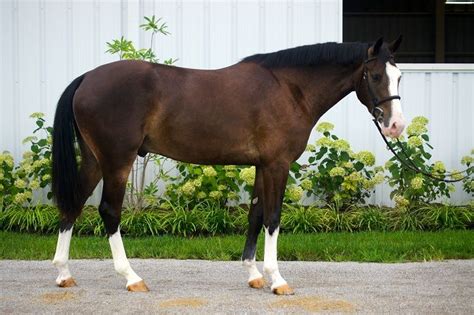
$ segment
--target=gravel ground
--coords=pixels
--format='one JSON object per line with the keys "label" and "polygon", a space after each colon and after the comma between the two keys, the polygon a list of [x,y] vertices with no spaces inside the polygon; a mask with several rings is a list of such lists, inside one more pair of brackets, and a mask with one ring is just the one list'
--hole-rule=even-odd
{"label": "gravel ground", "polygon": [[298,314],[319,312],[328,313],[413,313],[438,314],[443,313],[474,314],[474,260],[395,264],[303,262],[280,262],[280,271],[297,292],[294,296],[273,296],[269,287],[259,290],[248,288],[245,280],[247,275],[240,262],[222,262],[194,260],[147,260],[132,259],[131,263],[136,272],[143,277],[152,291],[145,293],[133,293],[125,291],[125,280],[114,272],[112,260],[74,260],[70,262],[71,271],[78,285],[74,288],[62,289],[55,286],[56,271],[49,261],[0,261],[0,313],[136,313],[293,313]]}

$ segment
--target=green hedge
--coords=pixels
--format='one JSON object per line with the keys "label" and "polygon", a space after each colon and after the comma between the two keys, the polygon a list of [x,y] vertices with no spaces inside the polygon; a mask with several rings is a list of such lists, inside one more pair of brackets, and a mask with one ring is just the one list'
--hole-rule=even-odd
{"label": "green hedge", "polygon": [[[432,231],[448,229],[471,229],[474,225],[474,208],[470,206],[430,205],[404,210],[380,207],[364,207],[354,208],[345,212],[341,212],[334,209],[285,205],[282,215],[281,228],[285,233],[309,233],[343,231],[349,232],[364,231],[406,231],[427,230]],[[183,236],[244,234],[247,229],[247,210],[239,207],[233,208],[224,208],[207,203],[202,203],[191,209],[175,206],[165,210],[151,210],[141,211],[123,210],[121,224],[121,231],[125,234],[133,236],[162,235],[172,235]],[[0,211],[0,229],[5,231],[34,232],[48,234],[57,232],[59,219],[57,209],[52,206],[42,205],[30,208],[12,207]],[[88,206],[75,224],[74,232],[79,235],[106,235],[103,224],[96,207]]]}

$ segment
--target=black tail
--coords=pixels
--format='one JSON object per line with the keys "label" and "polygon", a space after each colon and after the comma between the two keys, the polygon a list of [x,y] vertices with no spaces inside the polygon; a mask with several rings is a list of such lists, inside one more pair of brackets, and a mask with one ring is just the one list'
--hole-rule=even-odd
{"label": "black tail", "polygon": [[73,98],[76,91],[85,76],[83,75],[74,80],[65,90],[61,96],[58,103],[55,115],[52,138],[53,138],[52,151],[52,193],[62,215],[63,223],[73,223],[80,213],[80,186],[78,165],[76,160],[75,139],[76,127],[73,109]]}

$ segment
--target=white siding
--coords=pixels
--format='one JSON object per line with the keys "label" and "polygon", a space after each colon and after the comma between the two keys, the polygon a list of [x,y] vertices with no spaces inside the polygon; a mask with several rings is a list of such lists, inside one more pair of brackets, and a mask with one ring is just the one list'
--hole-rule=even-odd
{"label": "white siding", "polygon": [[[72,79],[98,65],[117,59],[105,53],[105,42],[124,36],[142,47],[147,47],[150,36],[137,28],[144,16],[156,15],[168,23],[171,35],[167,37],[159,36],[155,43],[155,48],[161,58],[178,58],[177,66],[212,69],[227,66],[253,53],[272,51],[300,45],[331,41],[342,41],[342,0],[230,1],[202,0],[198,1],[90,0],[67,1],[45,0],[2,0],[0,4],[0,49],[1,53],[0,72],[0,150],[10,150],[18,159],[25,149],[20,142],[34,129],[33,121],[27,117],[34,111],[45,111],[47,121],[52,123],[56,103],[62,91]],[[468,71],[406,70],[402,82],[401,96],[407,118],[422,114],[430,118],[432,143],[435,147],[434,158],[446,161],[448,166],[459,167],[458,158],[473,147],[473,105],[474,71]],[[371,122],[368,114],[352,94],[322,118],[335,123],[338,134],[348,139],[356,149],[365,149],[375,151],[380,164],[389,157]],[[374,201],[387,203],[387,187],[377,192]],[[454,199],[461,202],[469,197],[457,192]]]}

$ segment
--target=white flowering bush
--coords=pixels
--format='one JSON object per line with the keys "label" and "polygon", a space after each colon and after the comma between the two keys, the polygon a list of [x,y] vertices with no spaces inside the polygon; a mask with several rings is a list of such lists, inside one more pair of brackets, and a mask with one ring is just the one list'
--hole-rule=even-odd
{"label": "white flowering bush", "polygon": [[183,163],[178,163],[177,168],[179,172],[178,176],[166,186],[165,198],[173,204],[193,206],[204,201],[208,201],[225,207],[231,201],[237,202],[240,198],[241,187],[244,187],[247,191],[251,191],[255,178],[255,167],[240,168],[232,165],[221,166],[199,165]]}
{"label": "white flowering bush", "polygon": [[[441,197],[449,197],[454,190],[454,185],[432,179],[416,172],[406,168],[401,163],[396,157],[392,157],[385,165],[389,173],[387,177],[388,183],[393,189],[390,196],[395,203],[397,208],[405,209],[422,202],[424,203],[431,202]],[[438,161],[431,163],[429,161],[431,157],[429,150],[434,148],[429,143],[428,128],[427,130],[428,119],[421,116],[414,118],[406,130],[407,140],[400,138],[399,140],[411,161],[420,169],[437,177],[443,177],[446,172],[446,168],[442,162]],[[400,156],[404,158],[396,143],[392,141],[393,147],[398,151]],[[453,179],[458,179],[456,174]]]}
{"label": "white flowering bush", "polygon": [[306,149],[310,154],[307,167],[301,170],[299,175],[294,176],[301,178],[300,187],[306,191],[307,196],[314,195],[319,199],[324,200],[327,204],[336,205],[337,208],[344,207],[354,204],[363,204],[376,185],[382,183],[384,179],[382,167],[375,167],[375,158],[373,154],[367,151],[353,152],[348,142],[331,133],[334,127],[331,123],[323,122],[316,125],[316,130],[323,135],[315,144],[309,144]]}
{"label": "white flowering bush", "polygon": [[[11,204],[17,204],[22,205],[31,201],[33,197],[33,192],[49,185],[51,181],[51,150],[52,138],[51,136],[52,128],[45,126],[44,114],[40,113],[33,113],[30,117],[34,119],[37,127],[33,132],[33,135],[28,137],[23,140],[23,144],[28,144],[31,149],[23,154],[23,158],[16,167],[12,157],[7,151],[0,155],[0,205],[5,206]],[[51,193],[48,193],[48,198],[51,198]]]}

